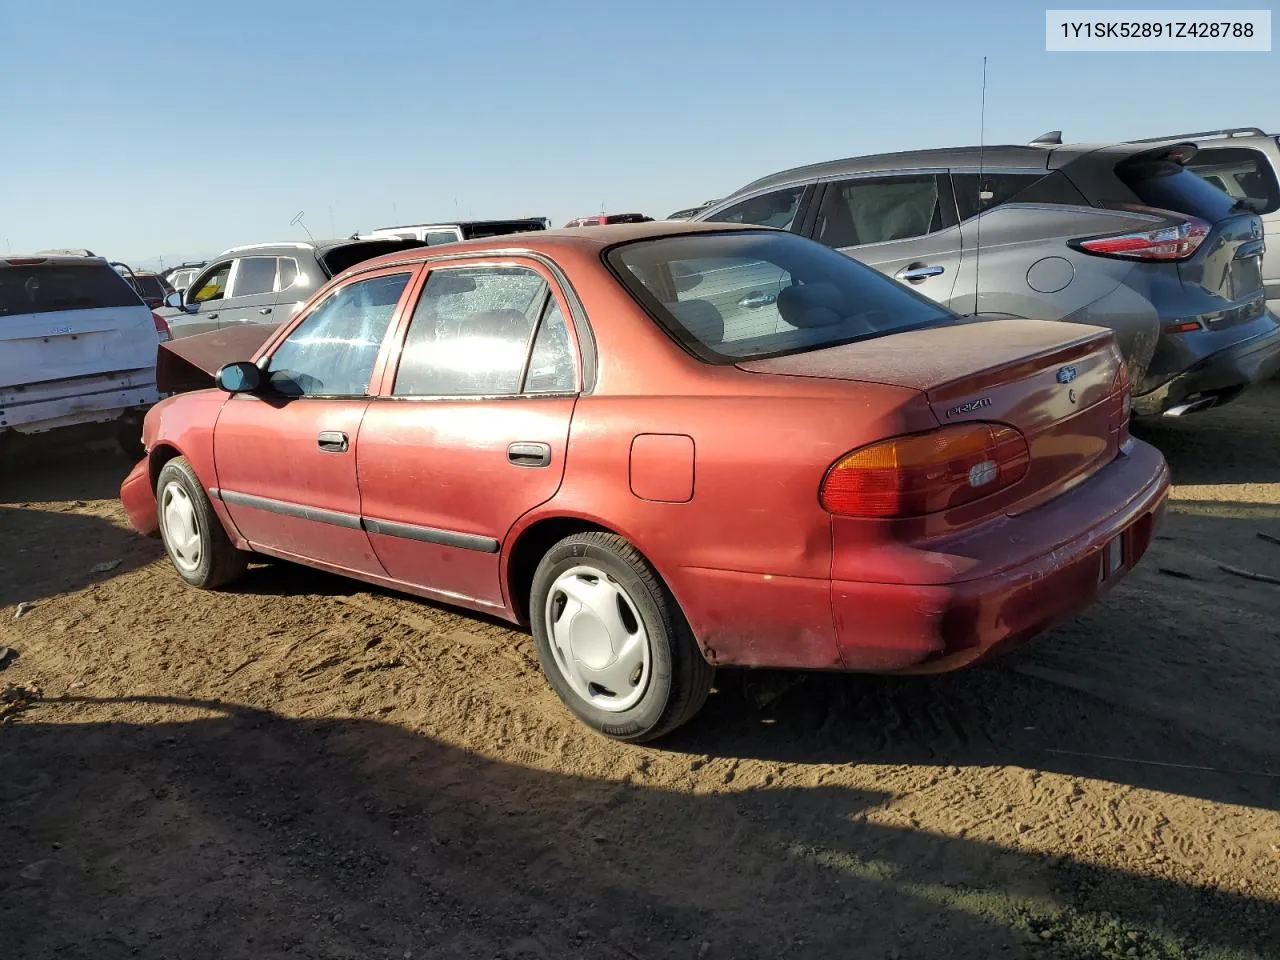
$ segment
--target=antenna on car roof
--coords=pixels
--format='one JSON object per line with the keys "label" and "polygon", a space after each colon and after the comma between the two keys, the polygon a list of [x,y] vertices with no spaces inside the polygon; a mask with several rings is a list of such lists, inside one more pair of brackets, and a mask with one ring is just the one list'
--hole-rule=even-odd
{"label": "antenna on car roof", "polygon": [[1062,145],[1062,130],[1052,130],[1040,135],[1029,142],[1029,145]]}
{"label": "antenna on car roof", "polygon": [[975,294],[973,315],[977,315],[979,308],[979,295],[980,285],[979,280],[981,240],[981,220],[983,215],[982,194],[984,167],[985,133],[985,98],[987,74],[987,57],[983,56],[980,119],[978,171],[976,190],[978,205],[977,215],[975,223]]}
{"label": "antenna on car roof", "polygon": [[316,242],[310,231],[307,227],[303,219],[305,211],[300,210],[290,221],[290,226],[301,226],[313,244]]}

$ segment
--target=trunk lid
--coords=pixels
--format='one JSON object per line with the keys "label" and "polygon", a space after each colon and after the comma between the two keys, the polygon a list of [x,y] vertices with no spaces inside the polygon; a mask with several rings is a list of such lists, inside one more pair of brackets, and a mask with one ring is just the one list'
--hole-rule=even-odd
{"label": "trunk lid", "polygon": [[738,368],[754,373],[880,383],[909,388],[924,394],[940,426],[979,420],[1015,426],[1025,437],[1031,454],[1030,470],[1020,487],[1020,499],[1040,502],[1083,480],[1116,456],[1118,442],[1112,396],[1122,361],[1111,330],[1078,324],[1028,320],[977,320],[929,328],[783,357],[737,363]]}
{"label": "trunk lid", "polygon": [[153,318],[132,288],[101,259],[52,257],[0,259],[0,386],[13,386],[155,367],[158,338]]}

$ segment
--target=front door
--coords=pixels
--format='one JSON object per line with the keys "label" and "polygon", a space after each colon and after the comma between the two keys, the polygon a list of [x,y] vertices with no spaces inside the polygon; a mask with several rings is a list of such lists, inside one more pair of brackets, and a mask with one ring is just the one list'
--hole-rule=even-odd
{"label": "front door", "polygon": [[429,273],[405,337],[397,369],[388,369],[383,396],[372,401],[361,426],[358,471],[365,524],[378,558],[392,577],[447,597],[460,597],[492,607],[503,603],[498,554],[509,530],[522,515],[555,495],[563,475],[569,427],[578,389],[577,353],[561,294],[539,264],[506,262],[437,267]]}
{"label": "front door", "polygon": [[196,277],[183,295],[183,308],[179,310],[167,310],[162,312],[175,338],[201,334],[219,329],[220,315],[234,261],[229,259],[213,264]]}
{"label": "front door", "polygon": [[369,403],[368,389],[386,336],[414,270],[401,267],[358,278],[334,290],[308,312],[270,352],[265,387],[255,394],[234,395],[224,406],[215,427],[214,448],[220,494],[233,521],[253,547],[358,573],[383,574],[361,522],[361,505],[356,473],[356,446]]}
{"label": "front door", "polygon": [[888,275],[945,306],[951,306],[964,251],[950,179],[946,172],[914,172],[901,174],[865,176],[826,184],[814,226],[814,239]]}

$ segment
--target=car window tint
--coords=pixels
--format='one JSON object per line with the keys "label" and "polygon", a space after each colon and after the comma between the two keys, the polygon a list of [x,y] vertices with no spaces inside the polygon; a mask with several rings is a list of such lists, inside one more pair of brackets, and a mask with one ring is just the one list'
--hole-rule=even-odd
{"label": "car window tint", "polygon": [[0,317],[81,309],[141,306],[138,294],[133,287],[113,269],[100,261],[75,262],[49,261],[43,263],[0,267]]}
{"label": "car window tint", "polygon": [[1280,188],[1275,171],[1265,156],[1259,151],[1250,148],[1234,147],[1230,148],[1201,148],[1185,166],[1234,198],[1250,198],[1259,213],[1270,213],[1280,209]]}
{"label": "car window tint", "polygon": [[456,396],[507,395],[518,394],[533,328],[547,291],[547,283],[535,271],[520,267],[485,266],[433,270],[417,304],[405,341],[393,393],[398,396]]}
{"label": "car window tint", "polygon": [[790,229],[793,225],[804,189],[802,185],[751,198],[728,207],[709,219],[713,221],[775,227],[781,229]]}
{"label": "car window tint", "polygon": [[943,209],[944,195],[937,175],[932,174],[861,178],[828,185],[818,214],[815,238],[829,247],[842,248],[912,238],[940,230],[947,221]]}
{"label": "car window tint", "polygon": [[952,175],[960,221],[966,220],[979,212],[1009,202],[1024,189],[1042,178],[1043,174],[1003,173],[962,173]]}
{"label": "car window tint", "polygon": [[1229,215],[1233,206],[1232,199],[1197,175],[1179,164],[1167,161],[1147,161],[1139,159],[1118,164],[1115,173],[1144,205],[1202,218],[1212,223]]}
{"label": "car window tint", "polygon": [[277,290],[283,291],[289,288],[295,281],[298,275],[298,265],[295,259],[287,257],[277,259]]}
{"label": "car window tint", "polygon": [[784,355],[883,336],[924,326],[953,323],[955,315],[914,291],[847,256],[790,233],[749,231],[675,236],[617,246],[606,255],[618,276],[659,325],[697,356],[709,362],[728,363],[740,358]]}
{"label": "car window tint", "polygon": [[223,299],[232,263],[229,261],[218,265],[194,281],[192,286],[188,291],[187,301],[193,303],[202,303]]}
{"label": "car window tint", "polygon": [[366,394],[376,357],[397,304],[409,280],[411,273],[400,273],[351,282],[333,292],[303,320],[273,352],[269,367],[269,380],[274,391],[289,396],[361,396]]}
{"label": "car window tint", "polygon": [[459,238],[456,232],[450,230],[448,231],[428,231],[425,236],[425,241],[427,245],[438,245],[456,242]]}
{"label": "car window tint", "polygon": [[544,313],[534,341],[524,388],[524,393],[550,393],[573,392],[576,387],[575,361],[565,317],[556,299],[552,296]]}
{"label": "car window tint", "polygon": [[227,295],[233,297],[251,296],[273,292],[278,261],[273,257],[247,257],[240,259],[233,288]]}

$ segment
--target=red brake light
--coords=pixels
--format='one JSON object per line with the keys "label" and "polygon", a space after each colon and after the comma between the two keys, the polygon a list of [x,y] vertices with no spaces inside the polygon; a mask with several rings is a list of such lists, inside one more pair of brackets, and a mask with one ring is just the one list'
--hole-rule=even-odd
{"label": "red brake light", "polygon": [[47,258],[43,257],[31,257],[29,258],[8,258],[6,262],[12,266],[28,266],[41,264],[47,262]]}
{"label": "red brake light", "polygon": [[153,322],[159,338],[161,342],[168,341],[171,337],[171,330],[165,318],[152,311]]}
{"label": "red brake light", "polygon": [[1098,255],[1130,259],[1164,261],[1182,260],[1193,255],[1212,229],[1212,225],[1200,218],[1186,217],[1178,222],[1163,225],[1149,231],[1138,231],[1121,233],[1073,241],[1072,245],[1086,252]]}
{"label": "red brake light", "polygon": [[1026,440],[1017,430],[999,424],[969,423],[878,442],[848,453],[830,468],[820,488],[820,501],[825,509],[841,515],[872,518],[892,518],[924,515],[965,504],[1014,485],[1025,476],[1030,458]]}

